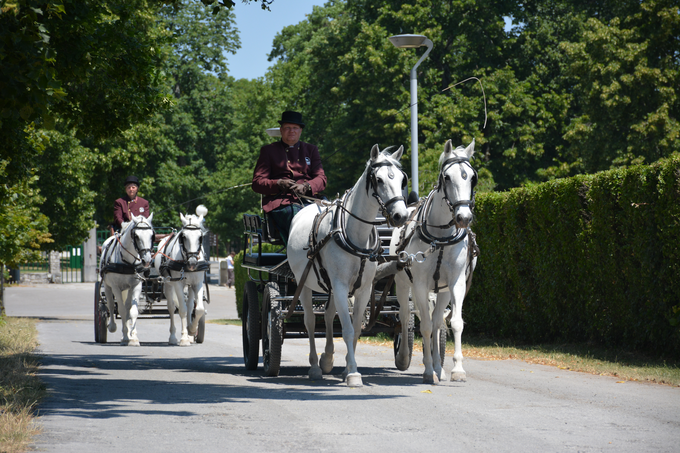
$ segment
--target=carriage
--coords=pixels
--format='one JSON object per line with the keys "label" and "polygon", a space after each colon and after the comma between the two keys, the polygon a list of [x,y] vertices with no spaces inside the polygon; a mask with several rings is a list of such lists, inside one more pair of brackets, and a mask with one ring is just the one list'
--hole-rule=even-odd
{"label": "carriage", "polygon": [[[170,227],[151,227],[153,231],[152,239],[153,245],[153,256],[149,267],[140,267],[114,265],[113,272],[132,275],[135,280],[141,281],[141,289],[137,303],[138,315],[144,318],[170,318],[166,294],[168,290],[167,285],[172,281],[181,281],[185,279],[183,270],[180,277],[174,279],[165,272],[166,276],[161,276],[159,261],[153,258],[163,253],[162,248],[164,244],[164,239],[156,239],[156,233],[160,233],[168,239],[181,233]],[[106,343],[108,328],[112,319],[124,319],[121,315],[121,309],[115,294],[110,294],[114,302],[109,305],[102,276],[98,267],[95,286],[94,303],[94,337],[96,343]],[[202,296],[203,306],[210,303],[210,298],[208,280],[208,270],[209,262],[204,262],[204,266],[197,271],[202,272],[203,287]],[[203,343],[205,336],[205,312],[203,312],[198,321],[196,333],[192,335],[194,343]],[[183,298],[186,300],[188,288],[183,286]],[[121,293],[123,300],[127,298],[127,289]],[[199,303],[193,306],[192,319],[196,314],[196,307]],[[174,313],[178,313],[179,309],[175,306]],[[104,266],[104,262],[99,265]]]}
{"label": "carriage", "polygon": [[[404,147],[391,154],[374,146],[364,172],[352,189],[333,202],[321,202],[305,207],[293,219],[287,249],[267,221],[255,215],[244,215],[244,254],[242,266],[249,271],[243,294],[242,325],[244,361],[247,369],[254,370],[258,367],[260,339],[262,343],[264,372],[268,376],[277,376],[280,370],[282,345],[285,338],[307,337],[310,341],[310,379],[319,379],[333,368],[333,337],[342,336],[347,347],[347,364],[343,375],[349,387],[363,386],[353,353],[359,336],[386,333],[393,337],[395,364],[402,371],[410,367],[417,314],[423,337],[424,382],[436,384],[446,376],[443,369],[446,347],[446,320],[450,320],[455,342],[451,381],[464,381],[466,377],[462,364],[461,335],[463,329],[462,304],[470,284],[478,250],[470,228],[477,174],[469,162],[474,150],[474,141],[467,147],[453,148],[449,139],[440,158],[439,182],[429,194],[410,207],[405,206],[406,176],[399,163]],[[326,334],[326,351],[317,357],[315,338]],[[274,253],[263,252],[263,244],[277,244],[280,248]],[[326,325],[319,328],[319,317],[324,319]]]}
{"label": "carriage", "polygon": [[[243,352],[246,369],[257,370],[259,363],[260,340],[262,344],[263,367],[265,376],[277,376],[280,370],[282,345],[286,338],[307,338],[307,332],[302,318],[304,314],[302,306],[296,301],[293,307],[297,283],[289,265],[282,240],[270,222],[257,215],[244,214],[243,218],[244,232],[244,251],[242,267],[247,270],[248,279],[244,287],[242,311]],[[404,344],[412,351],[416,328],[413,306],[408,320],[408,338],[402,338],[402,333],[399,305],[388,277],[375,282],[373,290],[374,296],[371,304],[367,307],[362,324],[361,336],[374,336],[386,334],[392,337],[395,355]],[[323,318],[328,302],[328,294],[315,292],[313,296],[315,317]],[[377,228],[382,246],[386,254],[392,234],[392,227],[384,224]],[[315,335],[320,338],[326,335],[325,326],[319,322],[315,329]],[[342,333],[341,326],[336,318],[333,328],[333,337],[340,337]],[[264,252],[267,244],[280,248],[274,252]],[[446,343],[446,331],[442,331],[442,342]],[[385,219],[379,216],[375,221],[383,223]]]}

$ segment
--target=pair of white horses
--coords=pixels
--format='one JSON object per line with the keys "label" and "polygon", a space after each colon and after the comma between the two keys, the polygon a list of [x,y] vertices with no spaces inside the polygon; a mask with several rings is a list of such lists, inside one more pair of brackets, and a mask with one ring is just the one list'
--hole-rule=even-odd
{"label": "pair of white horses", "polygon": [[[167,301],[167,306],[170,317],[170,333],[169,344],[184,346],[189,345],[198,328],[198,324],[205,312],[203,298],[205,265],[206,265],[202,239],[206,232],[203,215],[179,215],[184,227],[178,232],[172,234],[161,241],[157,252],[153,255],[153,246],[155,235],[152,223],[153,213],[148,218],[133,215],[131,221],[123,224],[119,235],[112,236],[102,245],[101,271],[110,317],[107,330],[114,333],[117,329],[114,312],[114,300],[119,301],[118,308],[122,324],[122,336],[121,345],[140,346],[136,326],[139,313],[139,304],[144,276],[140,275],[150,267],[153,261],[164,277],[163,288]],[[174,315],[178,309],[181,325],[181,336],[177,339]]]}
{"label": "pair of white horses", "polygon": [[[366,307],[372,294],[372,283],[377,271],[380,239],[373,224],[379,210],[395,228],[390,248],[391,254],[399,250],[412,257],[422,251],[427,257],[424,262],[409,260],[410,278],[403,269],[396,274],[397,295],[400,305],[404,339],[408,336],[409,294],[411,290],[419,316],[423,343],[425,371],[423,377],[425,383],[437,383],[445,377],[440,361],[431,359],[439,356],[438,343],[431,338],[439,338],[439,330],[445,327],[444,312],[450,302],[453,306],[451,324],[455,338],[454,365],[450,379],[460,381],[466,378],[462,363],[461,336],[463,328],[462,307],[465,294],[470,238],[466,234],[472,218],[473,192],[476,174],[469,161],[474,152],[474,141],[467,147],[453,149],[449,140],[440,158],[440,176],[438,185],[418,207],[421,213],[413,213],[413,208],[408,208],[402,194],[406,184],[406,176],[400,168],[403,146],[391,154],[374,146],[364,172],[355,185],[342,199],[323,210],[315,205],[306,206],[293,218],[287,250],[289,263],[298,282],[305,281],[300,296],[310,343],[310,379],[322,379],[322,374],[332,372],[334,351],[332,322],[337,310],[342,327],[342,335],[347,351],[344,375],[348,387],[363,386],[361,374],[357,370],[355,352]],[[325,350],[319,359],[316,350],[312,291],[323,292],[330,289],[330,299],[325,314],[327,335]],[[411,350],[401,347],[395,360],[400,370],[409,367]],[[320,281],[307,269],[308,278],[302,278],[312,259],[315,266],[326,269],[318,274],[328,276]],[[436,306],[430,307],[428,293],[437,290]],[[424,236],[414,229],[427,224]],[[439,245],[426,242],[427,238],[439,239]],[[353,297],[353,314],[349,313],[350,297]],[[437,272],[440,276],[436,281],[432,278]]]}

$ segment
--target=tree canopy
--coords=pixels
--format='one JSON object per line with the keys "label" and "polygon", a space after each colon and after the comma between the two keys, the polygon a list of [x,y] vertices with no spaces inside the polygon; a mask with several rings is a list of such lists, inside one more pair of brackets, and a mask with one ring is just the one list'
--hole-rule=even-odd
{"label": "tree canopy", "polygon": [[[259,210],[259,199],[248,187],[260,147],[271,140],[264,131],[275,125],[283,110],[301,110],[307,124],[302,139],[318,145],[329,180],[328,197],[343,192],[355,182],[371,147],[410,144],[409,71],[425,49],[396,49],[387,38],[402,33],[424,34],[435,43],[431,53],[418,69],[420,194],[425,193],[436,180],[438,158],[447,139],[463,145],[475,138],[481,190],[503,190],[555,178],[654,161],[679,151],[680,17],[677,0],[519,1],[348,0],[328,1],[299,23],[281,29],[271,46],[272,67],[262,79],[236,80],[229,76],[228,55],[240,46],[230,1],[92,0],[23,0],[0,2],[0,76],[0,176],[7,182],[0,200],[0,212],[15,212],[26,236],[2,223],[0,236],[20,241],[0,261],[13,262],[23,256],[19,250],[56,247],[82,240],[95,218],[102,227],[112,220],[111,203],[122,194],[122,182],[129,173],[141,177],[140,194],[151,201],[157,224],[177,225],[177,211],[192,211],[199,202],[209,206],[208,225],[226,240],[241,237],[241,213]],[[269,0],[245,0],[254,7],[268,8]]]}

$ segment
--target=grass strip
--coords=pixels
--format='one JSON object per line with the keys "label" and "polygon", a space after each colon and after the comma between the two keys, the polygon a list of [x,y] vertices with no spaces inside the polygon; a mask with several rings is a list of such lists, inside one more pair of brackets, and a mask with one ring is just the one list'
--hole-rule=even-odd
{"label": "grass strip", "polygon": [[33,422],[37,405],[46,394],[45,387],[36,375],[39,365],[39,358],[33,352],[37,346],[37,332],[34,319],[14,318],[1,317],[0,322],[0,451],[10,453],[26,451],[32,439],[40,430]]}

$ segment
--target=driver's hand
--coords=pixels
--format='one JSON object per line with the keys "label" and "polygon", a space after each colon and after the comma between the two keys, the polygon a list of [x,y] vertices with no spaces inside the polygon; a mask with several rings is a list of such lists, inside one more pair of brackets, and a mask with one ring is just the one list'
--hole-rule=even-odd
{"label": "driver's hand", "polygon": [[277,181],[278,186],[282,191],[286,191],[290,189],[294,184],[295,186],[295,181],[286,178],[282,178]]}
{"label": "driver's hand", "polygon": [[296,183],[291,186],[290,190],[295,193],[299,195],[304,195],[306,192],[306,185],[300,183]]}

